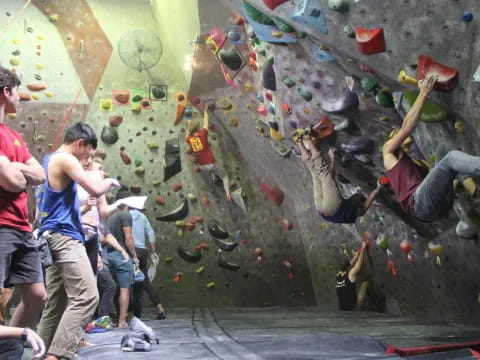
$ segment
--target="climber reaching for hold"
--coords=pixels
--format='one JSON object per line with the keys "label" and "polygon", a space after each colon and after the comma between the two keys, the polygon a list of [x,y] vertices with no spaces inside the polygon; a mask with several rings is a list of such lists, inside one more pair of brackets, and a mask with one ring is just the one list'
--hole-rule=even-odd
{"label": "climber reaching for hold", "polygon": [[[356,193],[346,199],[343,198],[338,188],[335,178],[335,148],[330,148],[328,152],[329,162],[324,158],[322,153],[315,145],[312,139],[308,134],[308,131],[303,131],[303,135],[293,138],[301,153],[302,160],[307,166],[311,173],[313,182],[313,194],[315,206],[321,217],[326,221],[336,223],[354,223],[358,217],[364,215],[371,205],[383,186],[379,181],[376,188],[367,198],[361,193]],[[307,145],[310,151],[304,146]]]}
{"label": "climber reaching for hold", "polygon": [[417,126],[420,120],[422,108],[428,96],[432,90],[438,77],[434,74],[430,74],[418,82],[419,94],[410,110],[405,117],[401,128],[391,130],[383,147],[383,156],[384,164],[390,183],[400,205],[405,212],[424,222],[431,222],[442,216],[446,216],[453,206],[454,194],[453,182],[457,176],[472,197],[477,197],[478,190],[471,176],[480,176],[480,157],[469,155],[457,150],[450,150],[454,147],[447,148],[444,143],[438,146],[436,156],[436,164],[429,173],[423,168],[419,166],[408,156],[407,145],[412,142],[411,134]]}
{"label": "climber reaching for hold", "polygon": [[208,172],[211,176],[214,182],[217,176],[222,180],[227,200],[230,204],[232,200],[230,192],[230,186],[228,174],[221,168],[217,165],[210,148],[208,141],[208,135],[209,117],[207,108],[204,109],[204,121],[203,128],[200,130],[200,124],[191,120],[188,121],[187,126],[187,134],[185,139],[196,158],[198,165],[202,171]]}

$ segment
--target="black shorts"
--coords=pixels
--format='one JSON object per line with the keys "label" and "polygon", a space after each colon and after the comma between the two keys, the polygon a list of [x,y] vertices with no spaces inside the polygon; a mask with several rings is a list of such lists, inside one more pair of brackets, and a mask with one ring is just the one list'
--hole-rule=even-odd
{"label": "black shorts", "polygon": [[41,261],[37,241],[33,238],[31,233],[6,227],[0,227],[0,288],[10,287],[19,284],[26,284],[43,282],[43,275],[41,265]]}

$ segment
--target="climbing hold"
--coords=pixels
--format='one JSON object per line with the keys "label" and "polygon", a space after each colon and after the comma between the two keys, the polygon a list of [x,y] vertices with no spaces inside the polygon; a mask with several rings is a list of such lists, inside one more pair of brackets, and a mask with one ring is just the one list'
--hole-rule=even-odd
{"label": "climbing hold", "polygon": [[216,238],[215,237],[214,241],[217,246],[224,251],[230,252],[232,251],[238,246],[238,242],[227,242],[227,241]]}
{"label": "climbing hold", "polygon": [[7,115],[9,119],[16,119],[16,113],[8,113],[8,115]]}
{"label": "climbing hold", "polygon": [[240,265],[235,264],[228,261],[224,258],[223,254],[220,254],[218,258],[218,265],[223,268],[233,271],[237,271],[240,267]]}
{"label": "climbing hold", "polygon": [[184,276],[182,272],[177,272],[174,278],[173,277],[173,282],[178,283],[183,277]]}
{"label": "climbing hold", "polygon": [[268,112],[273,115],[276,115],[276,111],[275,106],[273,103],[269,105],[268,108]]}
{"label": "climbing hold", "polygon": [[404,70],[401,70],[398,77],[398,81],[405,84],[408,84],[416,86],[418,85],[418,80],[413,77],[409,76]]}
{"label": "climbing hold", "polygon": [[102,128],[101,135],[101,140],[105,143],[109,145],[113,145],[117,142],[119,137],[117,131],[113,128],[109,126],[105,126]]}
{"label": "climbing hold", "polygon": [[284,193],[277,187],[270,185],[266,183],[263,183],[260,185],[263,192],[278,206],[280,206],[284,199]]}
{"label": "climbing hold", "polygon": [[371,94],[376,94],[380,86],[376,80],[368,76],[366,76],[361,78],[361,85],[364,91]]}
{"label": "climbing hold", "polygon": [[229,237],[229,233],[222,227],[219,224],[216,220],[212,219],[208,222],[207,227],[210,234],[216,238],[223,239],[225,239]]}
{"label": "climbing hold", "polygon": [[384,186],[390,183],[389,178],[387,176],[383,176],[378,180],[380,184]]}
{"label": "climbing hold", "polygon": [[103,110],[112,110],[112,100],[110,99],[100,99],[100,108]]}
{"label": "climbing hold", "polygon": [[58,21],[59,15],[56,13],[52,13],[54,14],[50,14],[49,17],[50,22],[54,23]]}
{"label": "climbing hold", "polygon": [[465,130],[464,131],[464,127],[462,123],[457,121],[458,122],[455,122],[454,126],[457,132],[461,134],[463,134]]}
{"label": "climbing hold", "polygon": [[180,181],[178,181],[174,183],[172,187],[174,192],[177,192],[182,189],[182,185]]}
{"label": "climbing hold", "polygon": [[268,112],[266,107],[263,105],[262,105],[258,107],[257,111],[260,115],[265,116],[267,116]]}
{"label": "climbing hold", "polygon": [[185,229],[188,231],[193,231],[195,227],[195,222],[187,222],[185,225]]}
{"label": "climbing hold", "polygon": [[263,74],[263,82],[262,84],[264,88],[273,91],[277,90],[276,89],[276,79],[275,72],[273,67],[270,63],[266,63],[264,67]]}
{"label": "climbing hold", "polygon": [[118,127],[123,121],[123,116],[119,114],[113,114],[109,116],[109,120],[110,126],[114,127]]}
{"label": "climbing hold", "polygon": [[21,63],[20,62],[18,58],[11,58],[10,61],[9,61],[12,66],[17,66]]}
{"label": "climbing hold", "polygon": [[295,21],[299,22],[310,28],[312,28],[317,31],[324,34],[328,33],[325,19],[323,10],[320,1],[298,1],[290,17]]}
{"label": "climbing hold", "polygon": [[400,248],[407,256],[407,258],[409,262],[413,261],[413,259],[410,253],[411,248],[409,243],[408,240],[403,240],[400,244]]}
{"label": "climbing hold", "polygon": [[27,84],[27,88],[31,91],[41,91],[46,89],[46,85],[41,83],[38,83],[34,84]]}
{"label": "climbing hold", "polygon": [[290,105],[285,103],[282,104],[282,109],[285,114],[290,115],[292,114],[292,109]]}
{"label": "climbing hold", "polygon": [[293,226],[288,219],[284,218],[283,220],[282,218],[282,222],[286,230],[289,231],[293,228]]}
{"label": "climbing hold", "polygon": [[273,11],[276,7],[285,2],[289,0],[263,0],[265,4],[269,9]]}
{"label": "climbing hold", "polygon": [[143,96],[138,94],[137,94],[132,98],[132,102],[138,102],[142,100],[143,98]]}
{"label": "climbing hold", "polygon": [[147,146],[149,150],[154,151],[158,150],[159,148],[159,144],[154,141],[149,141],[148,143],[147,141]]}
{"label": "climbing hold", "polygon": [[164,206],[166,202],[164,198],[160,195],[158,195],[157,197],[156,195],[155,202],[159,205]]}
{"label": "climbing hold", "polygon": [[335,11],[342,12],[347,12],[349,9],[349,0],[329,0],[328,3],[328,8]]}
{"label": "climbing hold", "polygon": [[[210,202],[208,196],[203,196],[202,198],[202,202],[204,205],[208,205]],[[199,170],[201,171],[200,168]]]}
{"label": "climbing hold", "polygon": [[469,22],[473,20],[473,16],[472,12],[469,11],[465,11],[462,16],[462,20],[466,22]]}
{"label": "climbing hold", "polygon": [[377,28],[369,30],[362,27],[358,26],[355,32],[357,46],[360,52],[367,55],[383,52],[386,50],[383,28]]}
{"label": "climbing hold", "polygon": [[196,196],[192,193],[188,193],[187,195],[187,199],[191,201],[192,201],[192,202],[197,200]]}
{"label": "climbing hold", "polygon": [[313,57],[317,62],[321,63],[333,61],[336,59],[329,53],[331,52],[323,50],[322,49],[316,46],[314,46],[313,49]]}
{"label": "climbing hold", "polygon": [[185,226],[185,222],[181,220],[178,220],[175,222],[175,226],[178,228],[184,228]]}
{"label": "climbing hold", "polygon": [[389,246],[388,236],[383,233],[379,234],[376,240],[376,245],[382,249],[385,250],[387,250]]}
{"label": "climbing hold", "polygon": [[37,70],[42,70],[44,67],[44,65],[39,63],[38,63],[35,65]]}
{"label": "climbing hold", "polygon": [[31,100],[31,95],[27,93],[18,93],[20,101],[27,101]]}
{"label": "climbing hold", "polygon": [[[439,106],[428,100],[427,100],[424,105],[422,109],[420,121],[425,122],[440,122],[446,120],[447,116],[446,110]],[[402,94],[402,101],[401,105],[406,113],[409,111],[419,93],[408,90],[404,90]]]}
{"label": "climbing hold", "polygon": [[247,16],[252,18],[255,22],[265,25],[275,25],[275,24],[272,19],[258,10],[253,6],[245,0],[242,2],[245,9]]}
{"label": "climbing hold", "polygon": [[301,89],[303,88],[298,88],[298,93],[308,102],[312,100],[313,96],[311,92],[307,90]]}
{"label": "climbing hold", "polygon": [[45,95],[47,98],[51,98],[55,95],[53,93],[47,90],[46,92],[45,90]]}
{"label": "climbing hold", "polygon": [[418,64],[417,73],[418,80],[424,79],[428,74],[432,73],[438,76],[438,78],[434,86],[434,90],[444,92],[452,91],[457,86],[458,82],[459,75],[459,71],[453,68],[444,65],[437,62],[430,57],[426,55],[419,55],[418,60]]}
{"label": "climbing hold", "polygon": [[124,104],[128,104],[130,99],[130,92],[128,91],[119,91],[114,93],[114,99],[115,99],[117,103]]}
{"label": "climbing hold", "polygon": [[388,91],[382,90],[376,93],[376,102],[383,107],[392,108],[394,107],[394,104],[392,94]]}
{"label": "climbing hold", "polygon": [[347,37],[351,38],[355,38],[355,31],[353,27],[349,24],[346,24],[344,27],[344,32]]}
{"label": "climbing hold", "polygon": [[14,51],[11,53],[13,56],[19,56],[21,53],[18,49]]}
{"label": "climbing hold", "polygon": [[251,92],[253,90],[253,86],[251,82],[249,81],[247,81],[245,85],[245,91],[247,92]]}
{"label": "climbing hold", "polygon": [[200,266],[200,267],[196,269],[196,273],[198,274],[202,274],[204,272],[205,268],[204,266]]}
{"label": "climbing hold", "polygon": [[165,98],[166,97],[166,93],[163,86],[152,86],[151,91],[151,93],[156,100],[160,100]]}
{"label": "climbing hold", "polygon": [[283,31],[273,29],[271,30],[271,34],[274,38],[278,39],[282,38],[284,34]]}
{"label": "climbing hold", "polygon": [[350,120],[347,117],[346,119],[342,121],[336,125],[334,126],[334,130],[338,132],[343,131],[347,131],[349,128],[351,124]]}
{"label": "climbing hold", "polygon": [[274,140],[279,141],[283,140],[283,138],[281,134],[276,130],[272,127],[269,128],[270,134],[270,135]]}
{"label": "climbing hold", "polygon": [[185,218],[188,214],[188,212],[189,208],[187,199],[184,199],[180,205],[176,208],[170,212],[164,215],[158,216],[157,215],[156,220],[161,221],[172,221],[181,220]]}
{"label": "climbing hold", "polygon": [[294,80],[293,80],[287,75],[286,75],[282,77],[281,82],[286,86],[289,88],[293,87],[296,84]]}
{"label": "climbing hold", "polygon": [[222,63],[228,68],[233,71],[235,71],[239,70],[242,66],[243,62],[242,58],[236,49],[227,50],[223,49],[219,51],[218,55]]}
{"label": "climbing hold", "polygon": [[334,124],[329,120],[327,116],[324,116],[319,122],[312,127],[312,131],[319,137],[321,138],[326,137],[334,133]]}
{"label": "climbing hold", "polygon": [[273,57],[269,57],[271,58],[267,59],[267,62],[272,65],[274,65],[274,58]]}
{"label": "climbing hold", "polygon": [[155,180],[152,182],[153,187],[154,186],[159,186],[161,184],[161,180],[157,180],[159,179]]}
{"label": "climbing hold", "polygon": [[135,172],[135,174],[140,176],[145,174],[145,168],[142,166],[140,166],[136,168],[134,172]]}
{"label": "climbing hold", "polygon": [[178,256],[182,258],[184,260],[191,263],[195,263],[199,261],[200,261],[202,256],[201,253],[193,252],[184,250],[183,248],[178,248],[177,251]]}
{"label": "climbing hold", "polygon": [[131,164],[131,160],[129,156],[125,153],[125,150],[121,150],[120,153],[121,158],[124,164],[127,165]]}
{"label": "climbing hold", "polygon": [[130,192],[133,194],[140,194],[141,192],[141,186],[137,184],[135,184],[130,186]]}

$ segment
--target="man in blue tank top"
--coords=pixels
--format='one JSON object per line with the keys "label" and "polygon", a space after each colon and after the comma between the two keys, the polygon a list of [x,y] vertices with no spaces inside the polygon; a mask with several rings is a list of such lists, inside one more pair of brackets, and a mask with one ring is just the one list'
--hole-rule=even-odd
{"label": "man in blue tank top", "polygon": [[90,125],[78,122],[66,131],[63,143],[58,150],[44,157],[43,166],[46,176],[46,180],[41,190],[37,192],[37,203],[39,210],[40,235],[46,239],[52,253],[53,263],[46,271],[47,301],[38,329],[39,334],[45,342],[49,360],[61,358],[73,359],[76,348],[82,337],[85,327],[93,315],[98,303],[98,294],[95,278],[85,250],[83,230],[77,193],[77,183],[85,189],[91,196],[99,197],[113,187],[120,187],[115,179],[108,178],[100,181],[87,175],[80,162],[85,161],[90,162],[97,145],[97,137]]}

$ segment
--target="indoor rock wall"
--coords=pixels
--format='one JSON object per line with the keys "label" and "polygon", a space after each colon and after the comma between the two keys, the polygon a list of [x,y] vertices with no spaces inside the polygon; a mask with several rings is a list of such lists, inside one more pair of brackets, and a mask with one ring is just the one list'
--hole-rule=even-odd
{"label": "indoor rock wall", "polygon": [[[194,70],[190,94],[219,100],[227,96],[235,106],[234,112],[225,113],[219,106],[215,113],[234,143],[220,143],[224,153],[234,152],[241,167],[257,185],[247,192],[247,198],[265,196],[259,186],[262,181],[279,187],[286,194],[278,221],[285,217],[295,225],[290,233],[302,238],[318,304],[333,308],[337,306],[334,277],[346,251],[360,247],[362,237],[367,237],[372,243],[365,276],[373,280],[375,291],[386,296],[386,310],[392,313],[457,321],[478,321],[479,285],[476,276],[479,267],[475,260],[479,254],[476,236],[472,239],[459,238],[455,231],[459,216],[452,211],[449,217],[430,224],[422,224],[401,213],[390,189],[385,188],[370,211],[353,225],[339,225],[324,223],[316,214],[311,196],[311,179],[307,169],[295,154],[291,134],[295,129],[317,124],[325,114],[336,125],[348,119],[351,125],[347,131],[338,131],[322,140],[325,150],[332,145],[340,149],[355,137],[364,136],[373,141],[373,145],[359,157],[341,153],[337,162],[337,172],[343,176],[342,189],[347,195],[359,190],[367,194],[373,189],[378,178],[384,175],[380,150],[389,129],[401,125],[403,111],[377,103],[375,98],[359,81],[366,76],[377,81],[386,93],[416,89],[397,80],[400,69],[415,77],[418,54],[427,54],[439,62],[460,70],[459,84],[454,91],[446,93],[433,93],[430,99],[447,110],[441,122],[422,122],[414,136],[425,158],[430,161],[437,145],[449,141],[456,147],[478,155],[476,103],[478,90],[471,77],[477,66],[475,53],[479,53],[474,41],[478,28],[475,17],[480,6],[474,1],[436,2],[404,1],[393,4],[381,1],[320,1],[328,30],[327,35],[291,20],[290,15],[298,1],[286,1],[271,12],[262,0],[247,0],[269,17],[277,16],[306,35],[297,34],[295,43],[278,44],[254,40],[250,23],[242,31],[243,44],[237,47],[248,63],[233,80],[236,88],[213,89],[200,86],[205,76],[202,69],[211,67],[214,56],[205,46],[205,54],[197,51],[198,75]],[[346,36],[343,29],[346,24],[368,28],[383,27],[387,52],[367,56],[359,52],[355,40]],[[263,72],[268,62],[273,63],[276,88],[273,92],[263,86]],[[466,217],[465,212],[473,213],[472,206],[462,192],[455,206],[464,221],[472,221],[472,216]],[[225,0],[221,3],[232,10],[230,26],[234,25],[235,15],[242,14],[242,2]],[[359,99],[358,106],[350,106],[345,75],[354,79],[352,89]],[[271,122],[276,122],[283,140],[277,141],[270,136]],[[413,261],[409,261],[399,245],[404,239],[409,242]],[[328,9],[329,4],[349,3],[349,11],[339,12]],[[376,244],[376,240],[385,236],[389,239],[388,252]],[[462,20],[463,12],[469,10],[475,15],[472,23]],[[283,157],[274,149],[280,145],[292,152]],[[290,88],[281,81],[284,76],[291,78],[296,84]],[[282,111],[283,103],[293,108],[291,116]],[[300,95],[300,90],[312,93],[310,102]],[[222,75],[217,60],[217,75]],[[463,133],[456,121],[464,126]],[[271,204],[267,201],[261,211]]]}

